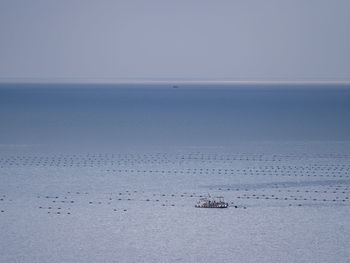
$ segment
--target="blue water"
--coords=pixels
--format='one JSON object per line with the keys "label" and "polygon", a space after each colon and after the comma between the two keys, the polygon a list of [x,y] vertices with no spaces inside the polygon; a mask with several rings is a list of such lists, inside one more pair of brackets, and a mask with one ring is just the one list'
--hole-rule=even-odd
{"label": "blue water", "polygon": [[209,87],[195,86],[180,86],[176,90],[170,86],[128,86],[98,85],[0,84],[0,144],[34,144],[82,146],[80,145],[131,146],[229,146],[238,142],[253,141],[337,141],[350,140],[350,86],[286,86],[282,87],[256,86],[213,86]]}

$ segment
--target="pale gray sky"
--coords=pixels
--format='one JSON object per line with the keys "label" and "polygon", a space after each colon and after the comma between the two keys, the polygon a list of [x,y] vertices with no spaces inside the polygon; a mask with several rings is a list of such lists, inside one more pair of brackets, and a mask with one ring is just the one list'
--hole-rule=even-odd
{"label": "pale gray sky", "polygon": [[202,79],[263,80],[350,80],[350,1],[346,0],[231,0],[227,1],[213,0],[146,0],[142,1],[64,0],[0,0],[0,78],[99,78]]}

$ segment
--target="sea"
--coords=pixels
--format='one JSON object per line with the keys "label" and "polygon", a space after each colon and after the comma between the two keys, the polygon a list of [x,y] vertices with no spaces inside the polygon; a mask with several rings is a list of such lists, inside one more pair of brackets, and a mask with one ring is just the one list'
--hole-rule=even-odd
{"label": "sea", "polygon": [[162,147],[173,146],[177,147],[200,146],[234,146],[237,142],[290,141],[350,141],[350,86],[342,85],[230,85],[221,86],[189,85],[185,86],[159,85],[54,84],[0,84],[0,144],[17,144],[48,145],[72,147],[93,147],[109,149],[116,147],[128,148],[133,147]]}
{"label": "sea", "polygon": [[[47,84],[0,84],[0,262],[45,262],[49,263],[74,262],[185,262],[292,262],[350,262],[350,85],[215,85]],[[228,204],[228,208],[218,209],[195,208],[196,204],[202,200],[219,200],[219,196]]]}

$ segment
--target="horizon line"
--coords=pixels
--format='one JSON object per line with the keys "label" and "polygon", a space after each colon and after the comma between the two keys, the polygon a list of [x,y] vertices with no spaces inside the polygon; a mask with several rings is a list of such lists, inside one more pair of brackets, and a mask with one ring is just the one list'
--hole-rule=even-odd
{"label": "horizon line", "polygon": [[207,84],[212,85],[273,85],[331,85],[350,85],[350,80],[230,80],[218,79],[220,80],[208,79],[175,79],[129,78],[0,78],[0,84],[105,84],[118,85],[125,84],[136,85],[140,84],[161,85],[203,85]]}

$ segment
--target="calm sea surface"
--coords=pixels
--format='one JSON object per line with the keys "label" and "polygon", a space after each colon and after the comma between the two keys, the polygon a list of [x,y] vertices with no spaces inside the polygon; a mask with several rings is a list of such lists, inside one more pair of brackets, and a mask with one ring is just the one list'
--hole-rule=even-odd
{"label": "calm sea surface", "polygon": [[169,86],[124,86],[102,85],[50,85],[46,84],[34,85],[0,84],[0,144],[43,144],[79,146],[83,145],[148,146],[227,146],[244,141],[337,141],[350,140],[350,87],[342,86],[303,87],[299,86],[272,87],[264,86],[222,87],[180,86],[176,89]]}

